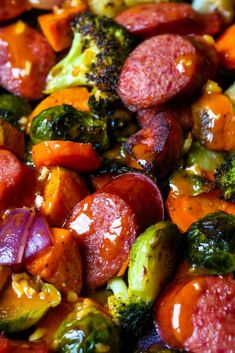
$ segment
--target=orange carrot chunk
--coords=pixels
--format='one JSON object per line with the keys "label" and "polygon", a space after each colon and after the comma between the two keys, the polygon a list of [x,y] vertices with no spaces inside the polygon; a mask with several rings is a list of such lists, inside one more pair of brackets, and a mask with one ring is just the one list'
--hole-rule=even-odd
{"label": "orange carrot chunk", "polygon": [[46,141],[39,144],[33,146],[32,151],[32,157],[36,167],[39,168],[43,166],[51,167],[54,166],[59,166],[71,169],[81,173],[90,172],[95,170],[99,168],[101,164],[101,160],[99,156],[93,148],[92,144],[88,143],[78,143],[67,141],[54,140],[52,141]]}
{"label": "orange carrot chunk", "polygon": [[47,39],[50,45],[54,51],[59,52],[67,48],[71,45],[72,39],[72,33],[70,25],[71,20],[75,17],[76,14],[80,12],[85,11],[87,7],[85,4],[81,4],[80,6],[57,10],[57,12],[47,14],[39,16],[38,19],[39,24],[43,33]]}
{"label": "orange carrot chunk", "polygon": [[46,281],[55,285],[60,290],[66,293],[70,291],[74,291],[79,295],[82,285],[82,259],[76,242],[73,237],[73,234],[68,230],[57,228],[52,228],[52,237],[55,244],[49,247],[38,254],[32,259],[28,260],[26,267],[29,272],[34,275],[39,275]]}
{"label": "orange carrot chunk", "polygon": [[77,203],[81,201],[84,197],[88,195],[88,191],[85,183],[83,179],[78,175],[74,172],[60,167],[54,167],[49,174],[42,194],[44,202],[40,210],[46,217],[50,225],[59,227],[63,225],[63,224],[70,215],[73,209]]}
{"label": "orange carrot chunk", "polygon": [[231,202],[227,202],[220,199],[220,190],[213,190],[207,193],[203,193],[197,196],[179,195],[175,195],[173,191],[170,191],[166,202],[166,206],[167,212],[172,222],[176,224],[180,230],[180,231],[185,232],[193,222],[194,222],[210,213],[212,213],[219,210],[235,215],[235,204]]}
{"label": "orange carrot chunk", "polygon": [[228,69],[234,69],[235,67],[235,24],[231,26],[218,38],[218,39],[215,44],[215,46],[219,54],[222,64]]}

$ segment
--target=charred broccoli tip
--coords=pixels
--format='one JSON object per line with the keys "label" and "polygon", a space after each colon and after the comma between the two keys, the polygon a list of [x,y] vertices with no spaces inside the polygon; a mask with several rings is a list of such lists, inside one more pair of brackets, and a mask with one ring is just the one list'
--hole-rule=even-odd
{"label": "charred broccoli tip", "polygon": [[219,167],[216,172],[215,175],[216,186],[220,189],[222,198],[230,201],[235,202],[235,156],[233,156],[226,159],[225,160]]}
{"label": "charred broccoli tip", "polygon": [[47,81],[46,93],[50,93],[69,86],[85,85],[91,87],[94,96],[96,100],[103,99],[111,102],[117,99],[116,87],[120,71],[125,59],[133,48],[134,42],[133,38],[127,30],[108,17],[102,16],[97,16],[89,12],[84,12],[77,15],[72,22],[71,25],[74,35],[72,46],[67,56],[54,67],[49,74]]}

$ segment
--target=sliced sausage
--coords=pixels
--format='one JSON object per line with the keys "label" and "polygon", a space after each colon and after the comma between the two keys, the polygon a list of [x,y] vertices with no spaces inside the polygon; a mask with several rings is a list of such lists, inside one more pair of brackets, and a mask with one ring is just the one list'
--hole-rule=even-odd
{"label": "sliced sausage", "polygon": [[[200,37],[183,37],[179,35],[169,34],[153,37],[148,39],[138,46],[130,55],[125,62],[120,75],[117,91],[124,104],[132,111],[136,111],[161,105],[173,99],[181,99],[192,95],[201,90],[203,86],[208,79],[213,77],[217,69],[215,64],[216,52],[213,46],[208,44],[205,40]],[[206,53],[210,47],[210,53]]]}
{"label": "sliced sausage", "polygon": [[89,288],[95,288],[104,285],[106,282],[117,274],[123,264],[128,258],[131,247],[136,237],[139,233],[139,228],[137,224],[136,217],[129,205],[122,199],[114,194],[106,193],[96,193],[88,196],[75,207],[69,220],[67,223],[67,227],[75,232],[75,236],[83,254],[85,271],[85,282]]}
{"label": "sliced sausage", "polygon": [[117,195],[126,201],[136,215],[138,223],[141,225],[142,230],[144,230],[151,225],[164,219],[164,205],[161,193],[159,189],[155,183],[148,177],[142,174],[136,173],[127,173],[116,177],[110,182],[100,189],[100,192],[105,192]]}
{"label": "sliced sausage", "polygon": [[116,21],[129,30],[132,34],[146,38],[161,34],[175,33],[176,34],[206,34],[213,35],[221,31],[223,23],[222,18],[218,12],[212,12],[209,14],[202,14],[195,11],[190,4],[182,3],[158,3],[156,4],[148,4],[138,5],[127,9],[122,12],[116,17]]}
{"label": "sliced sausage", "polygon": [[144,128],[148,126],[151,122],[153,120],[158,118],[158,114],[160,114],[164,112],[171,114],[180,125],[184,131],[187,131],[191,129],[193,125],[193,121],[191,109],[191,106],[180,105],[180,107],[179,104],[175,105],[166,107],[146,109],[139,111],[137,115],[137,119],[140,126],[140,127]]}
{"label": "sliced sausage", "polygon": [[0,86],[1,86],[12,93],[31,100],[39,99],[43,96],[43,91],[47,74],[55,63],[55,55],[44,37],[38,32],[22,22],[20,21],[16,23],[0,29]]}
{"label": "sliced sausage", "polygon": [[16,200],[23,182],[26,167],[9,151],[0,148],[0,208],[3,208],[13,204]]}
{"label": "sliced sausage", "polygon": [[31,6],[30,5],[28,1],[29,0],[1,0],[0,7],[0,23],[6,21],[15,17],[30,9]]}
{"label": "sliced sausage", "polygon": [[142,129],[128,139],[124,146],[126,150],[145,170],[156,174],[160,177],[165,176],[172,168],[180,155],[183,144],[183,133],[180,126],[171,114],[164,112],[157,114],[156,118],[152,119],[150,123],[147,127]]}
{"label": "sliced sausage", "polygon": [[235,281],[229,277],[207,276],[201,276],[190,278],[184,278],[171,284],[162,295],[159,299],[156,304],[155,318],[161,335],[165,342],[174,348],[184,349],[194,353],[217,353],[222,352],[227,353],[234,352],[235,342]]}

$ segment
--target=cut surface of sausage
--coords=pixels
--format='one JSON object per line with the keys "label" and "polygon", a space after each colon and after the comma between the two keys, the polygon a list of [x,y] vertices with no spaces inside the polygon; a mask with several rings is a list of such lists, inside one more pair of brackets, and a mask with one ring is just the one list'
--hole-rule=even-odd
{"label": "cut surface of sausage", "polygon": [[162,196],[160,191],[156,184],[148,177],[142,174],[136,173],[127,173],[116,177],[102,188],[101,188],[100,192],[105,192],[117,195],[126,201],[136,215],[137,216],[137,220],[143,230],[144,230],[151,225],[164,219],[164,206]]}
{"label": "cut surface of sausage", "polygon": [[185,277],[180,280],[173,282],[165,291],[156,303],[156,316],[157,323],[161,336],[165,342],[174,348],[184,349],[194,353],[233,353],[235,345],[235,281],[229,277],[209,276],[196,276],[192,277]]}
{"label": "cut surface of sausage", "polygon": [[146,38],[156,35],[169,33],[182,34],[206,34],[213,35],[219,32],[223,23],[221,16],[216,11],[209,14],[202,14],[195,11],[190,4],[182,3],[158,3],[156,4],[146,4],[134,6],[123,11],[116,17],[116,21],[129,30],[132,34]]}
{"label": "cut surface of sausage", "polygon": [[137,117],[138,124],[143,128],[147,127],[151,122],[152,120],[156,120],[157,119],[159,114],[163,113],[163,112],[171,114],[180,125],[184,131],[187,131],[191,129],[193,125],[193,120],[192,116],[191,107],[177,104],[177,105],[167,107],[163,107],[147,109],[142,110],[138,112]]}
{"label": "cut surface of sausage", "polygon": [[24,23],[20,21],[14,24],[4,27],[0,29],[0,85],[12,93],[30,100],[38,99],[42,97],[46,76],[50,69],[55,63],[55,56],[46,39],[38,32]]}
{"label": "cut surface of sausage", "polygon": [[[146,40],[135,49],[126,60],[122,69],[119,79],[117,91],[124,104],[132,111],[136,111],[161,105],[174,99],[182,99],[182,97],[190,96],[201,90],[203,86],[208,79],[213,77],[216,68],[211,69],[213,63],[210,61],[212,54],[204,55],[209,46],[205,40],[194,37],[185,37],[178,35],[170,34],[156,36]],[[214,53],[216,58],[216,52],[213,46],[209,49]]]}
{"label": "cut surface of sausage", "polygon": [[67,223],[67,227],[75,232],[75,237],[79,244],[84,257],[85,279],[87,286],[91,288],[95,288],[104,284],[117,274],[123,264],[128,258],[131,247],[136,237],[139,233],[139,228],[137,224],[136,217],[128,204],[122,199],[114,194],[104,193],[96,193],[88,196],[75,207],[71,216]]}
{"label": "cut surface of sausage", "polygon": [[161,112],[144,128],[139,131],[128,139],[124,146],[126,150],[145,170],[156,174],[160,177],[165,176],[174,165],[180,155],[183,144],[183,133],[179,124],[169,112]]}

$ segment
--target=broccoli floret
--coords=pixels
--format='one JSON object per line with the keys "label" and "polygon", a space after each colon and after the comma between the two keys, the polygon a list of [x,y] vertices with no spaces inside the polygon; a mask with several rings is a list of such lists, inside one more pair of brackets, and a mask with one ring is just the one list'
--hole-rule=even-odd
{"label": "broccoli floret", "polygon": [[150,227],[142,234],[136,240],[131,250],[130,257],[130,262],[128,272],[128,287],[122,278],[114,278],[109,282],[108,287],[112,290],[114,294],[108,298],[108,303],[109,309],[117,325],[127,333],[138,337],[147,327],[152,317],[152,309],[153,303],[159,292],[173,274],[178,262],[180,252],[181,236],[176,226],[168,222],[160,222]]}
{"label": "broccoli floret", "polygon": [[84,301],[76,304],[74,310],[68,315],[59,328],[56,336],[56,340],[58,343],[59,352],[64,353],[119,353],[119,334],[110,317],[109,317],[101,311],[94,301],[86,299]]}
{"label": "broccoli floret", "polygon": [[120,71],[125,59],[133,48],[134,42],[133,38],[126,29],[119,25],[113,20],[104,16],[97,16],[89,12],[84,12],[77,15],[71,24],[74,35],[72,46],[66,57],[55,66],[52,69],[48,76],[47,80],[46,93],[51,93],[55,91],[66,87],[73,86],[84,85],[92,88],[92,92],[98,102],[100,98],[109,101],[115,101],[118,97],[116,91],[116,87]]}
{"label": "broccoli floret", "polygon": [[50,108],[43,111],[33,119],[30,130],[30,138],[33,143],[39,143],[45,140],[65,140],[86,143],[92,143],[96,148],[105,149],[109,147],[109,139],[107,133],[107,119],[98,117],[91,113],[78,110],[69,105],[62,105]]}
{"label": "broccoli floret", "polygon": [[221,211],[216,212],[208,215],[198,221],[193,223],[185,234],[186,240],[186,256],[191,266],[204,272],[210,274],[221,275],[235,271],[235,217],[226,213]]}
{"label": "broccoli floret", "polygon": [[234,156],[227,158],[220,166],[217,170],[215,174],[215,176],[216,186],[220,189],[222,198],[230,201],[235,202],[235,154]]}

